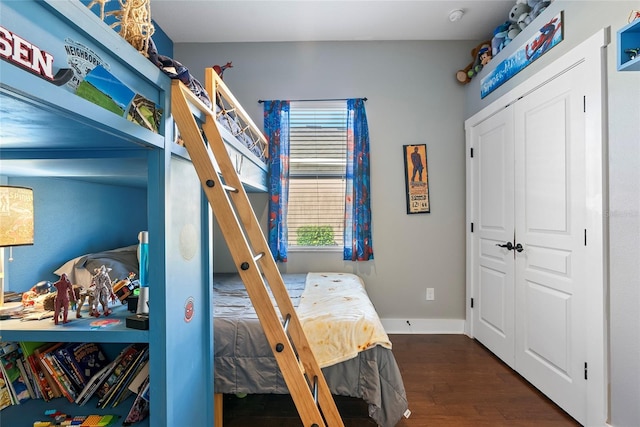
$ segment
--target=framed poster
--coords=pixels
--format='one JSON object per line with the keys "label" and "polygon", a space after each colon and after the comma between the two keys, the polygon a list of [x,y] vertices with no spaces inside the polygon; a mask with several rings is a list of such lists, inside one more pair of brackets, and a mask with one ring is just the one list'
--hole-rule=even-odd
{"label": "framed poster", "polygon": [[430,212],[429,194],[428,173],[426,149],[426,144],[419,144],[417,145],[404,145],[403,149],[405,172],[407,214],[426,213]]}

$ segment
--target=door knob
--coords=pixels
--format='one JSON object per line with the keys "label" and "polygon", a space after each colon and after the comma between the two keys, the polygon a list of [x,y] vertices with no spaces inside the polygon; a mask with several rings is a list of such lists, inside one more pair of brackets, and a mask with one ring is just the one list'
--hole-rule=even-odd
{"label": "door knob", "polygon": [[514,247],[517,252],[521,252],[525,249],[524,248],[520,243],[517,243],[515,247]]}
{"label": "door knob", "polygon": [[507,244],[497,244],[495,245],[504,248],[506,248],[508,250],[512,250],[514,247],[512,243],[510,242],[505,243]]}

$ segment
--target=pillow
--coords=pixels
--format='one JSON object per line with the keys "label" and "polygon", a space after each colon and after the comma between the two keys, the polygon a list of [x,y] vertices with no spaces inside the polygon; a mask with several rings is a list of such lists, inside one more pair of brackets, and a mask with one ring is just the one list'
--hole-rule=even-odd
{"label": "pillow", "polygon": [[138,275],[139,266],[137,255],[137,250],[138,244],[125,247],[97,253],[87,254],[68,261],[53,273],[60,276],[65,272],[72,283],[87,288],[91,286],[91,279],[94,273],[94,269],[103,265],[112,270],[108,273],[111,280],[122,279],[128,277],[130,271]]}

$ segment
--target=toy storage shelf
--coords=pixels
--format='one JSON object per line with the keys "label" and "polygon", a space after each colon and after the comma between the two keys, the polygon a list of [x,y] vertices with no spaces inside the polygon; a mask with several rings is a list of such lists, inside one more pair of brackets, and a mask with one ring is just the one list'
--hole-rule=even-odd
{"label": "toy storage shelf", "polygon": [[630,49],[640,49],[640,19],[637,19],[619,30],[618,29],[617,36],[618,54],[617,67],[618,71],[640,71],[640,53],[633,59],[629,59],[629,54],[624,51]]}
{"label": "toy storage shelf", "polygon": [[[66,342],[80,342],[85,341],[105,343],[120,342],[128,342],[149,343],[149,331],[126,328],[126,317],[132,314],[127,309],[126,305],[117,304],[111,307],[113,313],[107,317],[103,316],[97,319],[85,313],[83,318],[77,320],[72,312],[69,316],[72,321],[63,325],[55,325],[52,319],[48,319],[28,321],[22,321],[18,319],[2,321],[0,336],[0,341],[19,341],[42,342],[50,341],[55,336],[55,341]],[[119,321],[115,324],[99,326],[92,323],[102,321]]]}

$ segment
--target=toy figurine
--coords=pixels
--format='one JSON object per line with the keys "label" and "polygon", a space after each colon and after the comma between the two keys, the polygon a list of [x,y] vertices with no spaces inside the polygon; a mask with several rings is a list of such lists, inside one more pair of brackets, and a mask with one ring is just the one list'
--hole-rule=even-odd
{"label": "toy figurine", "polygon": [[233,68],[232,63],[233,62],[227,62],[226,64],[221,66],[219,65],[215,65],[212,67],[221,79],[223,78],[223,74],[225,70],[229,68]]}
{"label": "toy figurine", "polygon": [[[89,292],[83,287],[78,285],[74,285],[73,290],[76,299],[76,303],[72,307],[76,312],[76,318],[82,318],[81,311],[82,307],[89,296]],[[90,298],[89,305],[93,301]]]}
{"label": "toy figurine", "polygon": [[59,323],[59,316],[62,311],[62,323],[68,323],[68,316],[69,304],[71,300],[75,305],[76,299],[73,291],[73,287],[66,274],[63,273],[58,281],[53,284],[57,291],[54,304],[54,321],[56,325]]}
{"label": "toy figurine", "polygon": [[629,58],[629,60],[632,60],[636,58],[640,52],[640,47],[636,48],[634,48],[626,49],[624,52],[628,54]]}
{"label": "toy figurine", "polygon": [[115,301],[116,297],[113,292],[111,279],[108,273],[112,269],[102,266],[94,269],[95,274],[92,278],[91,286],[94,287],[93,292],[93,299],[91,302],[90,316],[99,317],[98,305],[101,304],[103,313],[107,317],[111,312],[108,306],[108,300]]}

